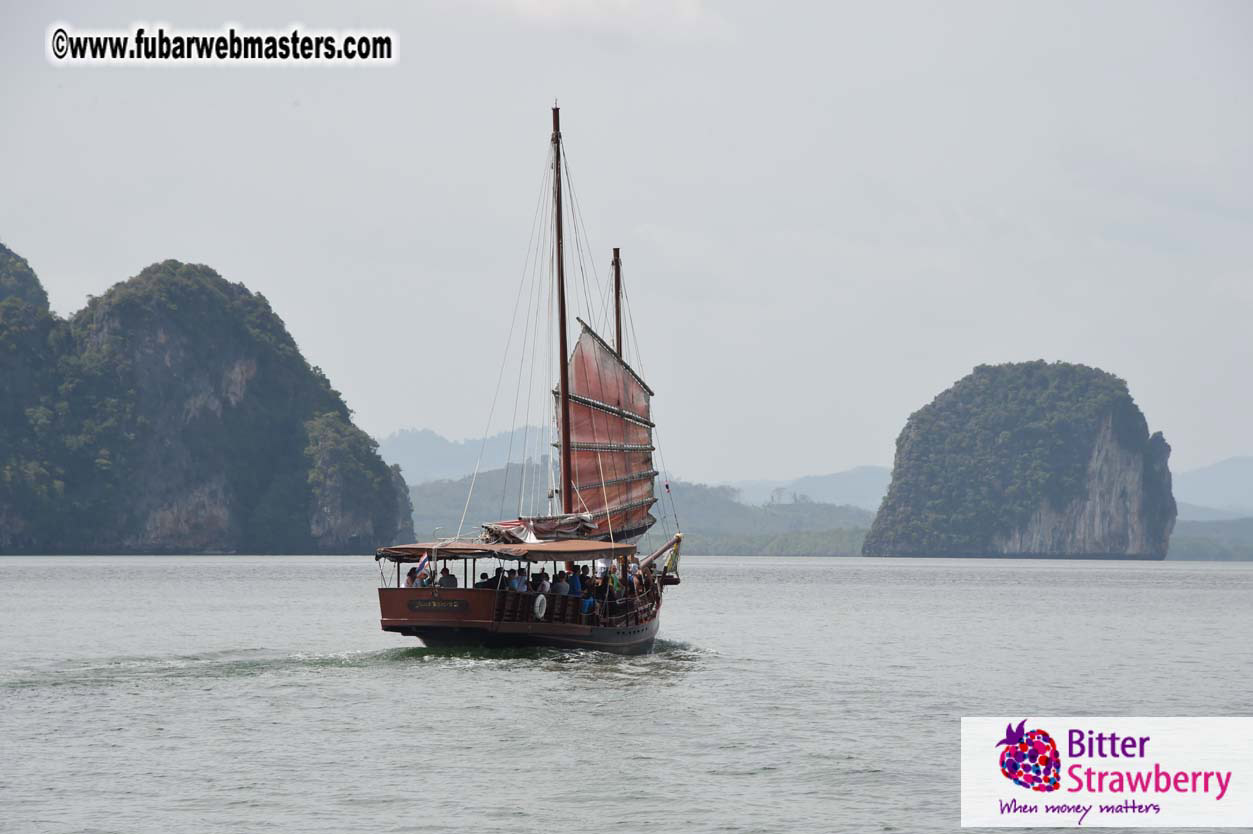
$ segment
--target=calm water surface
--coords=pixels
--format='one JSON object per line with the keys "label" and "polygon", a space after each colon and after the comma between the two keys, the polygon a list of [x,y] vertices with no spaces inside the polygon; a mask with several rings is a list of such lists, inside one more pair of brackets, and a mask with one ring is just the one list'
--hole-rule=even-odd
{"label": "calm water surface", "polygon": [[552,650],[501,652],[435,651],[377,629],[377,573],[370,557],[5,557],[0,569],[0,832],[298,832],[529,831],[778,832],[954,831],[958,830],[958,718],[983,714],[1229,715],[1253,712],[1253,564],[921,560],[686,558],[683,585],[668,590],[657,653],[635,658]]}

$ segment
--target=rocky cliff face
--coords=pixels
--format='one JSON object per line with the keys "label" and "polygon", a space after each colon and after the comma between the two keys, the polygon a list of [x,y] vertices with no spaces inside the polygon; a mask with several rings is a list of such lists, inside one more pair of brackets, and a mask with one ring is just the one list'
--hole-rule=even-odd
{"label": "rocky cliff face", "polygon": [[1170,448],[1160,433],[1149,435],[1146,422],[1121,380],[1095,368],[1037,362],[979,368],[911,417],[899,439],[891,486],[862,549],[865,555],[996,555],[1165,557],[1176,514],[1168,462]]}
{"label": "rocky cliff face", "polygon": [[1156,494],[1170,491],[1169,470],[1165,467],[1168,451],[1163,441],[1148,454],[1127,450],[1114,435],[1112,415],[1103,422],[1092,452],[1082,493],[1058,511],[1049,500],[1043,500],[1025,524],[993,538],[991,551],[1004,554],[1136,554],[1164,558],[1174,519],[1173,514],[1157,512],[1155,506]]}
{"label": "rocky cliff face", "polygon": [[[374,442],[352,424],[348,409],[318,369],[310,367],[265,299],[201,266],[166,261],[111,289],[67,321],[38,317],[16,300],[0,303],[0,342],[17,342],[32,359],[22,364],[0,365],[0,381],[8,375],[17,405],[0,411],[0,510],[0,552],[359,552],[413,537],[405,489],[397,490],[395,474],[379,459]],[[47,380],[29,370],[37,359]]]}

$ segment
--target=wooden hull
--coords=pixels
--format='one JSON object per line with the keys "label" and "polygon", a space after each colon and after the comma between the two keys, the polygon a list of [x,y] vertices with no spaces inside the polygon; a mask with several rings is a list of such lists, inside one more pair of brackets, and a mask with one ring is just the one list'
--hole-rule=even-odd
{"label": "wooden hull", "polygon": [[548,647],[601,650],[621,654],[639,654],[651,651],[659,628],[660,595],[654,604],[640,607],[597,622],[601,618],[581,616],[573,612],[579,600],[548,594],[548,607],[544,618],[535,618],[533,606],[536,594],[519,594],[476,589],[402,588],[380,588],[381,627],[385,631],[416,637],[429,647]]}
{"label": "wooden hull", "polygon": [[545,647],[598,650],[621,654],[642,654],[651,652],[658,629],[658,620],[647,624],[623,629],[608,627],[589,627],[585,633],[556,633],[548,629],[536,629],[530,632],[433,626],[396,630],[416,637],[426,646],[436,648],[477,647],[496,648]]}

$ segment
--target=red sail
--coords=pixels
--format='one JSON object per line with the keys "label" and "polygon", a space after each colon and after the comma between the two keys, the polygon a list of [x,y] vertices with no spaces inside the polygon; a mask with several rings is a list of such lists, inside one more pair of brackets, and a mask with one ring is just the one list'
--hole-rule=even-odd
{"label": "red sail", "polygon": [[570,359],[569,370],[572,478],[574,483],[573,513],[589,513],[597,529],[593,536],[618,540],[635,540],[656,522],[649,510],[655,502],[652,427],[650,411],[651,388],[596,334],[585,324]]}

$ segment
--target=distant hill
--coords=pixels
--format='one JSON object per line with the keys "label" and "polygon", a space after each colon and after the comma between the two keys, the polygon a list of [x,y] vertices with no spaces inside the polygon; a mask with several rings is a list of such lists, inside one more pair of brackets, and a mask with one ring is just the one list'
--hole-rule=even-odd
{"label": "distant hill", "polygon": [[[547,478],[544,468],[545,463],[523,465],[515,462],[506,467],[481,470],[475,482],[463,532],[477,533],[480,523],[518,517],[519,491],[525,471],[528,489],[538,488],[537,500],[522,507],[525,514],[544,512]],[[470,491],[471,475],[410,484],[410,496],[413,506],[414,529],[420,540],[455,535]]]}
{"label": "distant hill", "polygon": [[806,476],[790,480],[752,480],[733,482],[728,484],[739,492],[738,500],[749,505],[792,500],[794,495],[798,498],[804,496],[816,502],[850,505],[873,511],[877,510],[887,490],[891,477],[891,468],[880,466],[861,466],[831,474]]}
{"label": "distant hill", "polygon": [[483,455],[480,471],[501,468],[511,459],[515,461],[522,459],[524,447],[535,448],[536,438],[543,445],[547,443],[547,429],[535,426],[497,433],[488,437],[485,444],[481,437],[457,441],[450,440],[428,429],[405,429],[392,434],[379,443],[379,453],[388,464],[400,465],[410,483],[420,483],[445,479],[455,479],[473,473],[481,449]]}
{"label": "distant hill", "polygon": [[[735,555],[856,555],[874,514],[864,509],[803,500],[782,502],[754,507],[738,503],[735,488],[671,481],[671,490],[689,553]],[[420,538],[429,538],[438,526],[440,537],[456,533],[472,479],[468,477],[410,485],[415,530]],[[462,533],[476,531],[483,521],[516,517],[523,466],[514,463],[508,467],[480,472]],[[663,529],[673,529],[669,499],[659,490],[664,504],[654,508],[654,515],[667,517],[654,528],[658,539]],[[528,484],[539,483],[538,498],[542,500],[546,492],[543,462],[538,469],[531,463],[526,469]]]}
{"label": "distant hill", "polygon": [[1202,522],[1235,520],[1241,518],[1246,517],[1250,514],[1232,510],[1226,510],[1182,502],[1178,502],[1178,521],[1198,521]]}
{"label": "distant hill", "polygon": [[1213,560],[1220,561],[1253,560],[1253,517],[1233,520],[1204,522],[1194,521],[1178,521],[1170,543],[1168,558],[1174,560]]}
{"label": "distant hill", "polygon": [[810,533],[839,529],[867,529],[874,518],[874,513],[858,507],[825,503],[801,499],[758,506],[745,506],[736,500],[735,488],[676,481],[671,484],[679,519],[686,533],[715,535],[774,535],[805,532]]}
{"label": "distant hill", "polygon": [[1174,478],[1174,493],[1177,500],[1191,504],[1235,513],[1242,516],[1253,516],[1253,457],[1231,457],[1209,466],[1178,473]]}

